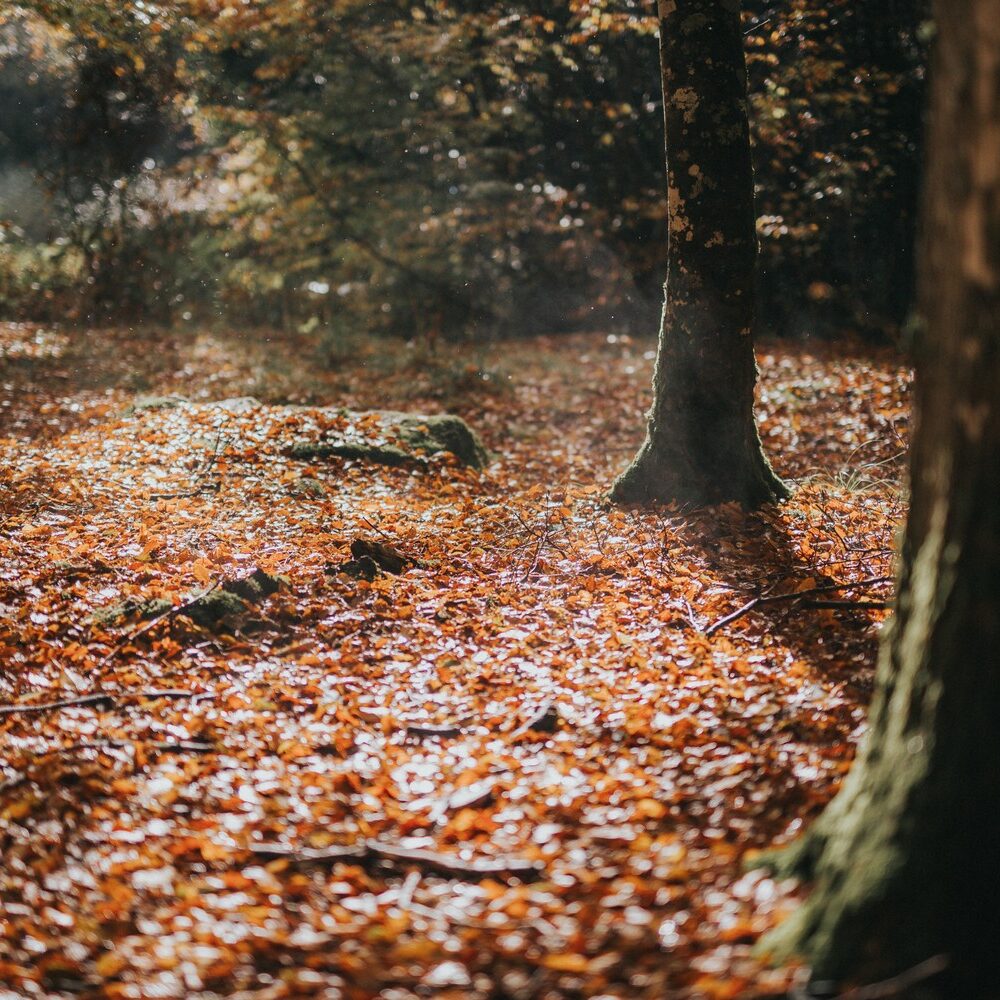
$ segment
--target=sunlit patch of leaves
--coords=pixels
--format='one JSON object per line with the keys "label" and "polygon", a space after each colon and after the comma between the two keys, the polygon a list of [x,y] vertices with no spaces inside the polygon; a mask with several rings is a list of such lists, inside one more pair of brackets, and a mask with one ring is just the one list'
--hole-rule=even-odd
{"label": "sunlit patch of leaves", "polygon": [[[731,997],[780,993],[792,973],[765,971],[750,948],[790,905],[786,886],[740,868],[745,853],[795,833],[832,796],[850,763],[870,691],[874,646],[888,586],[838,594],[835,606],[808,607],[809,589],[892,575],[892,534],[903,513],[896,478],[906,427],[908,372],[890,354],[855,358],[774,347],[762,351],[761,431],[780,472],[799,483],[791,502],[751,515],[737,508],[628,510],[607,507],[603,489],[634,449],[647,399],[649,344],[595,336],[521,344],[504,394],[458,392],[446,402],[480,431],[497,458],[482,472],[435,455],[418,467],[389,468],[341,458],[301,461],[288,457],[287,439],[332,411],[213,403],[267,382],[269,343],[244,337],[238,357],[221,338],[202,333],[182,366],[137,337],[91,332],[39,366],[3,375],[9,422],[0,441],[4,530],[0,544],[0,701],[15,708],[106,693],[87,705],[0,715],[1,980],[29,996],[67,989],[104,997],[223,992],[373,995],[393,987],[402,995]],[[435,408],[402,367],[375,386],[359,367],[316,375],[307,358],[280,378],[309,384],[313,404]],[[540,868],[541,879],[446,877],[440,870],[378,857],[324,862],[316,856],[371,841],[412,848],[465,865],[508,857]],[[97,391],[72,370],[73,352],[107,351],[143,372],[150,391],[193,401],[128,413],[132,395],[114,385]],[[288,581],[211,622],[184,612],[186,600],[258,570]],[[394,569],[365,579],[339,570],[359,553],[358,539],[402,554]],[[99,620],[101,608],[156,600],[164,618]],[[709,635],[712,625],[760,594],[804,596],[760,606]],[[840,478],[856,466],[879,471],[861,490]],[[260,845],[281,845],[288,856],[258,856]]]}

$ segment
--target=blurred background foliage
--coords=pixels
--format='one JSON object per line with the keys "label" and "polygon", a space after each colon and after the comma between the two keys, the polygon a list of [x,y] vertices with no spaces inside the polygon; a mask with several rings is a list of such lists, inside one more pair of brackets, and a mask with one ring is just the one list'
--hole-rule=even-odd
{"label": "blurred background foliage", "polygon": [[[336,0],[31,0],[0,13],[0,318],[46,321],[261,324],[317,332],[333,355],[360,330],[427,339],[524,335],[607,325],[655,332],[665,257],[665,208],[659,75],[653,4],[635,0],[553,0],[546,2]],[[788,0],[776,5],[748,0],[745,20],[758,191],[761,328],[780,333],[893,335],[909,312],[928,21],[925,0]]]}

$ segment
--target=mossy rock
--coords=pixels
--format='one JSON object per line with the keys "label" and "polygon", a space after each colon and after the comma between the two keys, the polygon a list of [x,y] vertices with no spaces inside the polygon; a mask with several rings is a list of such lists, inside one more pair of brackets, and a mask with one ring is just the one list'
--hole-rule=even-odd
{"label": "mossy rock", "polygon": [[303,476],[288,485],[287,491],[291,496],[308,499],[320,499],[327,495],[327,488],[322,482],[313,477],[307,476]]}
{"label": "mossy rock", "polygon": [[242,614],[249,610],[251,604],[238,595],[219,588],[201,597],[186,607],[179,613],[191,619],[196,624],[206,628],[213,627],[225,618]]}
{"label": "mossy rock", "polygon": [[180,612],[202,627],[211,628],[224,619],[244,613],[278,590],[285,581],[280,577],[270,575],[257,568],[249,576],[224,582],[221,586],[206,593],[192,602]]}
{"label": "mossy rock", "polygon": [[364,460],[392,467],[423,463],[421,457],[393,445],[383,445],[361,441],[323,441],[321,442],[299,442],[289,447],[288,455],[293,458],[302,460],[325,459],[333,457]]}
{"label": "mossy rock", "polygon": [[[290,457],[307,460],[337,457],[365,460],[390,466],[424,463],[426,457],[446,452],[454,455],[459,463],[480,470],[488,464],[490,455],[476,433],[459,417],[448,414],[426,415],[387,411],[377,413],[379,421],[371,437],[352,435],[296,441],[287,448]],[[363,418],[371,415],[358,413],[349,416]]]}
{"label": "mossy rock", "polygon": [[361,579],[372,582],[382,575],[382,571],[378,564],[370,556],[364,556],[359,559],[348,560],[334,567],[334,571],[345,574],[356,579]]}
{"label": "mossy rock", "polygon": [[399,437],[414,449],[421,449],[432,455],[445,450],[456,456],[463,464],[477,469],[486,467],[489,460],[489,453],[475,432],[458,416],[447,414],[425,416],[401,414],[392,422]]}
{"label": "mossy rock", "polygon": [[132,404],[124,411],[125,417],[148,411],[176,408],[187,402],[183,397],[175,396],[140,395],[136,397]]}
{"label": "mossy rock", "polygon": [[[211,628],[226,618],[244,613],[256,604],[277,591],[286,581],[281,577],[270,575],[257,568],[247,577],[226,581],[216,588],[196,596],[186,596],[177,611],[177,615],[184,615],[203,628]],[[150,619],[166,613],[174,607],[173,602],[165,598],[143,600],[130,599],[97,611],[91,616],[94,623],[103,626],[113,625],[126,618]]]}
{"label": "mossy rock", "polygon": [[222,592],[237,596],[250,603],[256,603],[278,591],[287,581],[281,577],[269,574],[259,569],[255,569],[249,576],[224,582],[219,589]]}
{"label": "mossy rock", "polygon": [[123,619],[130,618],[148,619],[167,612],[173,606],[173,602],[166,598],[157,598],[142,600],[134,598],[129,598],[121,602],[98,609],[92,613],[91,618],[92,623],[105,627],[113,625]]}

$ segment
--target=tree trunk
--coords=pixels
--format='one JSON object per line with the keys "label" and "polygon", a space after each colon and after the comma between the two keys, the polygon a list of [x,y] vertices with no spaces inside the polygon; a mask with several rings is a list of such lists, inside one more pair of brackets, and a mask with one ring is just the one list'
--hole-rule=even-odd
{"label": "tree trunk", "polygon": [[673,500],[700,504],[736,500],[750,507],[788,495],[764,456],[752,413],[756,370],[751,333],[754,317],[754,276],[757,253],[752,170],[747,111],[747,86],[739,0],[658,0],[668,186],[668,263],[664,303],[646,439],[629,468],[614,482],[611,497],[626,504]]}
{"label": "tree trunk", "polygon": [[950,956],[949,977],[941,995],[966,1000],[1000,996],[1000,977],[995,970],[1000,922],[995,882],[1000,874],[1000,599],[1000,27],[996,0],[937,0],[938,50],[933,85],[929,168],[925,196],[920,287],[925,328],[917,359],[917,420],[911,460],[912,502],[904,539],[897,612],[883,642],[869,734],[840,794],[804,838],[776,858],[776,868],[815,880],[814,891],[795,916],[762,943],[779,955],[801,953],[812,963],[814,978],[838,980],[896,973],[939,953]]}

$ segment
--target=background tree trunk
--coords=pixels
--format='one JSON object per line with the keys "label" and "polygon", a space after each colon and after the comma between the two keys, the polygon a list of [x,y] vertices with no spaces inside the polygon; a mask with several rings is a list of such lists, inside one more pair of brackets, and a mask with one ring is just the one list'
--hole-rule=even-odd
{"label": "background tree trunk", "polygon": [[996,957],[1000,936],[1000,912],[995,889],[1000,866],[1000,579],[1000,22],[996,0],[937,0],[938,33],[922,252],[921,292],[926,329],[918,355],[917,418],[911,463],[912,501],[904,541],[897,613],[883,644],[869,735],[841,793],[805,837],[777,858],[776,867],[817,881],[812,895],[793,918],[762,944],[779,954],[801,953],[812,962],[814,977],[837,980],[895,973],[939,953],[950,955],[950,979],[941,996],[969,999],[1000,996]]}
{"label": "background tree trunk", "polygon": [[752,170],[747,111],[747,84],[739,0],[658,0],[668,186],[669,249],[665,299],[654,378],[654,402],[648,418],[647,438],[630,467],[615,481],[611,497],[619,502],[680,501],[708,503],[734,500],[753,506],[788,495],[764,457],[753,417],[753,394],[757,374],[751,334],[754,317],[754,275],[757,252]]}

